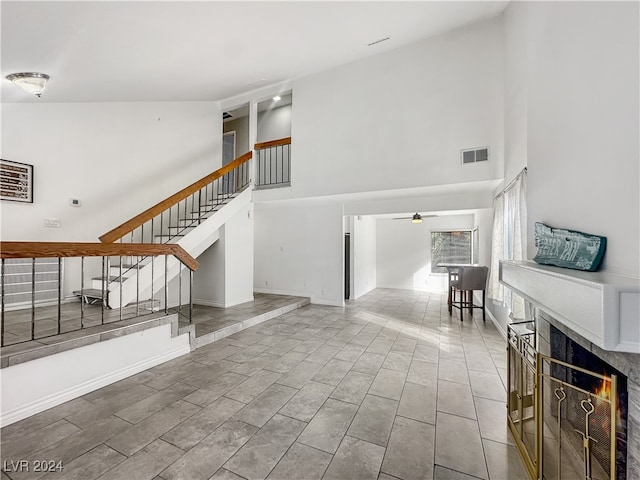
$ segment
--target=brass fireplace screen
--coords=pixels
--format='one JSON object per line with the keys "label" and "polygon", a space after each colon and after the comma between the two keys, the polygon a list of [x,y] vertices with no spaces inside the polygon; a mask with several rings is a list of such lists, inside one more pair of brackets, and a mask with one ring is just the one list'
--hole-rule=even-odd
{"label": "brass fireplace screen", "polygon": [[[535,348],[535,334],[530,323],[522,322],[508,326],[508,424],[531,478],[549,480],[614,480],[626,477],[616,463],[616,434],[620,421],[617,400],[617,375],[605,376],[541,354]],[[600,386],[592,391],[572,381],[577,377],[589,379],[588,384],[592,385],[596,383]]]}

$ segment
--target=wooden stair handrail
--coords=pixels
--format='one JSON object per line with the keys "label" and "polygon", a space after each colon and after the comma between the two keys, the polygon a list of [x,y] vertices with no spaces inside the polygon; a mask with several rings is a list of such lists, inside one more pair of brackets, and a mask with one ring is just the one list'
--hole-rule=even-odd
{"label": "wooden stair handrail", "polygon": [[252,158],[252,152],[250,151],[185,188],[134,217],[117,227],[99,237],[99,240],[104,243],[110,243],[114,242],[135,229],[178,203],[222,176],[248,161]]}
{"label": "wooden stair handrail", "polygon": [[291,144],[291,137],[287,137],[279,139],[258,143],[254,144],[254,150],[258,150],[270,148],[278,146],[287,145]]}
{"label": "wooden stair handrail", "polygon": [[83,257],[108,256],[138,256],[161,255],[172,255],[179,259],[185,266],[194,272],[198,267],[198,262],[180,246],[176,244],[104,243],[47,242],[0,242],[0,255],[1,259],[20,258]]}

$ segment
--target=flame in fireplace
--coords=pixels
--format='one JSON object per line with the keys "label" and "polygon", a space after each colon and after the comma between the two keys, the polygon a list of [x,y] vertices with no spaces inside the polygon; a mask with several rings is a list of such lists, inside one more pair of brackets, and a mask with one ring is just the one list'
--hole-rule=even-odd
{"label": "flame in fireplace", "polygon": [[610,400],[611,394],[611,380],[609,377],[605,377],[599,387],[597,387],[593,393],[597,397],[602,398],[606,400]]}
{"label": "flame in fireplace", "polygon": [[[596,398],[596,405],[602,405],[606,399],[609,403],[611,400],[611,389],[612,383],[610,377],[605,377],[600,384],[593,393]],[[619,396],[617,396],[615,404],[611,406],[616,409],[616,428],[619,432],[623,428],[622,415],[620,408],[620,401]],[[606,424],[601,426],[606,429]],[[606,423],[609,424],[608,420]]]}

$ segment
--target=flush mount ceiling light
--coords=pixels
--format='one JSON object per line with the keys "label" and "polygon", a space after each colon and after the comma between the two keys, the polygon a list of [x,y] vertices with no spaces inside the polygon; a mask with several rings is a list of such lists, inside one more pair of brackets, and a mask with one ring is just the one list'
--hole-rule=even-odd
{"label": "flush mount ceiling light", "polygon": [[49,75],[36,72],[24,72],[20,73],[16,73],[5,76],[6,78],[19,86],[27,92],[40,97],[46,86],[46,84],[49,78]]}
{"label": "flush mount ceiling light", "polygon": [[273,97],[273,101],[277,102],[281,100],[281,97],[278,95],[277,95]]}

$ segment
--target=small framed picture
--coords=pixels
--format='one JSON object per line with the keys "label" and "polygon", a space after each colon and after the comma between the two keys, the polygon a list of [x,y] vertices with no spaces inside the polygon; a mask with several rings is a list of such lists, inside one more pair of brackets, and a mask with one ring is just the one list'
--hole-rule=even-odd
{"label": "small framed picture", "polygon": [[0,159],[0,200],[4,200],[28,203],[33,203],[33,165],[26,164],[3,159]]}

